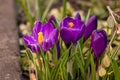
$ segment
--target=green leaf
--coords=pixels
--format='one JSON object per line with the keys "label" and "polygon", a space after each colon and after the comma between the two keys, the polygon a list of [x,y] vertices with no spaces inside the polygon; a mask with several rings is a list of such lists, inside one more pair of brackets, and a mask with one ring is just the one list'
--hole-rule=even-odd
{"label": "green leaf", "polygon": [[26,51],[26,53],[29,59],[34,63],[33,58],[32,52],[27,48]]}
{"label": "green leaf", "polygon": [[85,63],[85,72],[87,70],[90,64],[91,60],[91,54],[89,54]]}
{"label": "green leaf", "polygon": [[77,60],[78,65],[80,68],[81,74],[84,80],[85,80],[86,74],[85,73],[84,66],[80,63],[82,62],[76,53],[75,58],[76,62]]}
{"label": "green leaf", "polygon": [[36,63],[35,57],[34,59],[33,57],[33,63],[35,67],[35,68],[36,80],[38,80],[38,75],[39,69]]}
{"label": "green leaf", "polygon": [[56,64],[57,60],[57,48],[55,43],[52,51],[54,52],[52,52],[53,58],[53,63]]}
{"label": "green leaf", "polygon": [[58,80],[59,77],[59,73],[60,67],[65,65],[68,59],[67,56],[68,58],[69,51],[71,47],[65,51],[60,58],[56,63],[54,67],[51,72],[52,76],[52,78],[50,79],[54,80]]}
{"label": "green leaf", "polygon": [[79,42],[77,42],[80,55],[80,56],[82,63],[83,67],[85,63],[84,62],[84,56],[83,55],[81,46]]}
{"label": "green leaf", "polygon": [[38,54],[36,54],[39,66],[38,69],[39,69],[38,74],[39,79],[43,80],[44,78],[43,79],[44,75],[44,74],[42,70],[42,63],[40,59],[40,54],[36,53]]}
{"label": "green leaf", "polygon": [[111,58],[111,62],[112,66],[114,72],[115,80],[120,80],[120,70],[117,64],[117,63],[114,59],[112,60]]}
{"label": "green leaf", "polygon": [[111,54],[111,57],[113,60],[120,49],[120,45],[116,48],[118,49],[114,49],[116,50]]}
{"label": "green leaf", "polygon": [[50,80],[51,78],[51,73],[50,75],[51,71],[50,73],[50,67],[49,62],[48,55],[43,52],[42,48],[40,48],[42,57],[44,61],[45,74],[45,80]]}
{"label": "green leaf", "polygon": [[69,53],[70,49],[67,54],[65,56],[61,61],[60,65],[60,69],[62,73],[61,75],[63,78],[63,80],[68,80],[67,68],[66,70],[67,66],[67,64]]}
{"label": "green leaf", "polygon": [[93,54],[91,54],[91,68],[92,80],[96,80],[96,70],[94,61],[93,56]]}
{"label": "green leaf", "polygon": [[91,12],[91,9],[89,9],[87,15],[85,22],[86,24],[88,20]]}
{"label": "green leaf", "polygon": [[[39,5],[40,1],[41,0],[35,0],[35,9],[34,13],[35,11],[36,20],[39,20],[41,18],[40,15],[42,12],[40,14],[40,3]],[[42,3],[43,5],[45,4],[43,3]],[[42,11],[42,10],[41,9],[41,11]]]}
{"label": "green leaf", "polygon": [[46,18],[47,14],[51,7],[54,1],[55,0],[50,0],[50,2],[49,3],[42,16],[42,20],[41,18],[42,22],[44,22],[45,18]]}
{"label": "green leaf", "polygon": [[76,60],[76,58],[73,63],[72,74],[74,80],[76,77],[76,75],[78,71],[78,64]]}
{"label": "green leaf", "polygon": [[67,0],[63,0],[63,17],[62,15],[63,19],[66,15],[67,8],[66,7]]}
{"label": "green leaf", "polygon": [[32,54],[34,54],[28,49],[26,49],[26,53],[28,57],[32,62],[34,64],[35,68],[36,80],[38,80],[38,72],[39,70],[37,65],[35,59]]}
{"label": "green leaf", "polygon": [[[22,0],[17,0],[17,2],[22,8],[29,22],[33,25],[34,21],[34,17],[32,17],[32,15],[30,13],[29,7],[28,9],[27,6],[25,6]],[[25,2],[26,2],[26,1],[25,0]]]}

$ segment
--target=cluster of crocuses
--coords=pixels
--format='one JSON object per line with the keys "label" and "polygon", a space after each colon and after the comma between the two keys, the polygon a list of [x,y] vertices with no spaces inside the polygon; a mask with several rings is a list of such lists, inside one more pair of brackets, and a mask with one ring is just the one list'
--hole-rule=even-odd
{"label": "cluster of crocuses", "polygon": [[[107,46],[107,39],[106,32],[103,30],[96,30],[97,28],[97,17],[95,16],[90,17],[87,23],[85,24],[81,19],[80,15],[77,13],[75,17],[76,18],[66,17],[61,21],[61,22],[59,26],[60,26],[60,30],[57,30],[59,29],[55,26],[56,20],[54,16],[53,16],[44,24],[42,24],[39,20],[35,21],[33,30],[32,35],[33,36],[27,36],[29,35],[24,36],[24,42],[26,43],[27,47],[31,49],[32,52],[40,53],[40,47],[42,48],[44,52],[45,52],[53,47],[53,45],[58,43],[59,41],[59,33],[61,38],[66,44],[72,44],[70,43],[76,44],[78,40],[79,41],[82,37],[83,38],[83,42],[85,42],[91,35],[91,46],[93,53],[94,51],[95,57],[96,58],[98,58],[103,52],[104,54],[105,49]],[[59,45],[58,46],[59,48]]]}

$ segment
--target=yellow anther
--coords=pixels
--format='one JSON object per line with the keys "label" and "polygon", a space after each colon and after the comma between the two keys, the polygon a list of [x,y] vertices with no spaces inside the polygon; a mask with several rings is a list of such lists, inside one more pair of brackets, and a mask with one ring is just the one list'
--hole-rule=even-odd
{"label": "yellow anther", "polygon": [[69,24],[68,24],[70,29],[72,29],[74,27],[74,23],[73,22],[69,22]]}
{"label": "yellow anther", "polygon": [[42,32],[39,32],[38,35],[38,43],[41,43],[44,39],[44,37]]}

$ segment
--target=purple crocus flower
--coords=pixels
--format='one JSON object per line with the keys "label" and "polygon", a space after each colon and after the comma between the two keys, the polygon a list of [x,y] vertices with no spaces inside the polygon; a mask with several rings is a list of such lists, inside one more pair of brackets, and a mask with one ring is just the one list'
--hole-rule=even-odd
{"label": "purple crocus flower", "polygon": [[25,42],[28,47],[29,48],[34,52],[38,52],[39,54],[40,50],[40,45],[45,52],[54,45],[55,42],[58,41],[58,29],[56,28],[54,28],[53,24],[49,22],[48,22],[44,24],[43,25],[40,21],[36,20],[38,21],[35,21],[33,30],[32,35],[33,36],[29,36],[27,35],[23,37],[25,38],[23,38]]}
{"label": "purple crocus flower", "polygon": [[[57,20],[56,19],[53,15],[51,15],[48,21],[49,22],[53,24],[53,25],[57,24]],[[57,57],[59,60],[60,56],[60,51],[59,40],[57,41],[56,42],[57,53]]]}
{"label": "purple crocus flower", "polygon": [[51,15],[48,21],[49,22],[53,23],[54,26],[54,23],[58,23],[57,22],[56,18],[52,15]]}
{"label": "purple crocus flower", "polygon": [[98,29],[97,28],[97,18],[94,14],[94,16],[90,17],[86,25],[86,27],[83,35],[84,39],[85,42],[88,38],[89,38],[93,31],[94,30]]}
{"label": "purple crocus flower", "polygon": [[75,18],[81,20],[81,17],[79,13],[77,11]]}
{"label": "purple crocus flower", "polygon": [[76,18],[72,18],[68,17],[64,18],[60,24],[60,35],[62,39],[66,44],[70,44],[71,42],[74,43],[75,43],[82,37],[85,27],[84,21],[83,23],[80,19],[80,15],[79,17],[77,13]]}
{"label": "purple crocus flower", "polygon": [[104,52],[107,46],[107,39],[106,32],[103,30],[98,30],[100,31],[94,30],[92,33],[91,42],[91,46],[95,56],[95,59],[98,59]]}

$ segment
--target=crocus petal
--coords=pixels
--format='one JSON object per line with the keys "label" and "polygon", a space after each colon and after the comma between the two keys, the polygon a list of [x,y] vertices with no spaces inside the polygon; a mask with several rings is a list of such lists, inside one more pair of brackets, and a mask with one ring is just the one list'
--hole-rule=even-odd
{"label": "crocus petal", "polygon": [[54,25],[53,27],[52,23],[48,22],[47,23],[43,25],[42,30],[44,37],[44,38],[48,38],[50,34],[54,29]]}
{"label": "crocus petal", "polygon": [[54,23],[58,23],[57,22],[56,18],[52,15],[51,15],[48,21],[49,22],[53,24],[54,26]]}
{"label": "crocus petal", "polygon": [[77,11],[75,18],[76,19],[82,20],[81,19],[81,17],[79,13]]}
{"label": "crocus petal", "polygon": [[62,27],[66,27],[69,28],[69,25],[68,25],[71,21],[74,25],[73,29],[74,28],[78,28],[77,29],[81,27],[84,23],[84,22],[78,19],[74,19],[69,17],[65,17],[67,18],[64,18],[62,22],[60,24],[61,29]]}
{"label": "crocus petal", "polygon": [[38,20],[36,22],[35,20],[33,31],[32,33],[33,35],[36,39],[37,41],[38,36],[38,32],[40,32],[42,27],[42,23]]}
{"label": "crocus petal", "polygon": [[107,38],[106,34],[104,30],[99,30],[101,31],[94,30],[92,34],[91,41],[91,46],[95,55],[95,58],[97,58],[102,54],[104,53],[105,49],[107,46]]}
{"label": "crocus petal", "polygon": [[38,45],[36,44],[30,44],[29,43],[28,48],[30,48],[31,51],[36,53],[40,53],[40,49]]}
{"label": "crocus petal", "polygon": [[27,47],[31,49],[31,51],[39,53],[40,51],[39,47],[38,46],[36,41],[33,36],[24,36],[23,39],[27,46]]}
{"label": "crocus petal", "polygon": [[72,42],[75,43],[81,38],[85,29],[85,25],[83,24],[80,29],[74,29],[72,30],[73,34]]}
{"label": "crocus petal", "polygon": [[60,35],[62,39],[65,43],[71,43],[72,39],[73,38],[74,38],[72,31],[69,29],[64,27],[64,29],[63,27],[60,31]]}
{"label": "crocus petal", "polygon": [[51,41],[43,41],[42,43],[41,41],[41,46],[44,52],[45,50],[45,52],[53,45],[49,42]]}
{"label": "crocus petal", "polygon": [[24,42],[27,44],[34,44],[36,41],[33,36],[25,35],[23,38]]}
{"label": "crocus petal", "polygon": [[[53,46],[56,41],[58,41],[58,29],[55,29],[54,25],[50,22],[49,21],[43,25],[42,24],[41,22],[37,20],[34,25],[33,32],[32,36],[24,36],[24,40],[28,48],[29,48],[34,52],[35,52],[39,53],[40,51],[40,47],[38,46],[41,46],[42,47],[44,51],[46,51]],[[38,38],[39,36],[39,40]]]}
{"label": "crocus petal", "polygon": [[105,31],[103,30],[99,31],[98,32],[101,37],[102,38],[103,38],[104,43],[100,45],[102,45],[102,50],[104,53],[106,46],[107,48],[107,36]]}
{"label": "crocus petal", "polygon": [[60,35],[63,41],[65,41],[65,43],[72,43],[70,42],[75,43],[81,38],[85,28],[85,25],[83,25],[81,29],[73,29],[71,30],[67,28],[62,28],[60,32]]}
{"label": "crocus petal", "polygon": [[50,48],[52,48],[52,47],[57,40],[58,42],[58,29],[57,28],[55,29],[50,33],[49,37],[45,38],[45,39],[41,44],[42,47],[44,51],[46,51]]}
{"label": "crocus petal", "polygon": [[53,45],[55,41],[56,42],[58,39],[58,29],[57,28],[53,30],[48,38],[48,39],[52,41],[52,43]]}
{"label": "crocus petal", "polygon": [[[74,19],[69,17],[66,17],[66,19],[65,17],[61,23],[60,28],[61,28],[60,33],[60,35],[62,39],[65,43],[70,44],[72,41],[72,43],[76,43],[82,36],[84,32],[85,28],[85,25],[83,21],[82,23],[82,21],[78,19]],[[69,23],[73,22],[71,23],[73,23],[73,27],[71,28],[69,27]]]}
{"label": "crocus petal", "polygon": [[97,29],[97,17],[95,16],[91,16],[93,17],[90,17],[86,25],[86,27],[84,33],[84,41],[85,41],[89,38],[93,31],[93,30]]}
{"label": "crocus petal", "polygon": [[73,28],[74,29],[82,29],[83,25],[85,26],[84,22],[80,20],[75,19],[75,23],[74,21],[75,25]]}
{"label": "crocus petal", "polygon": [[75,22],[75,20],[69,17],[65,17],[67,18],[64,18],[60,24],[61,29],[63,27],[68,27],[69,29],[69,27],[68,23],[71,22]]}

